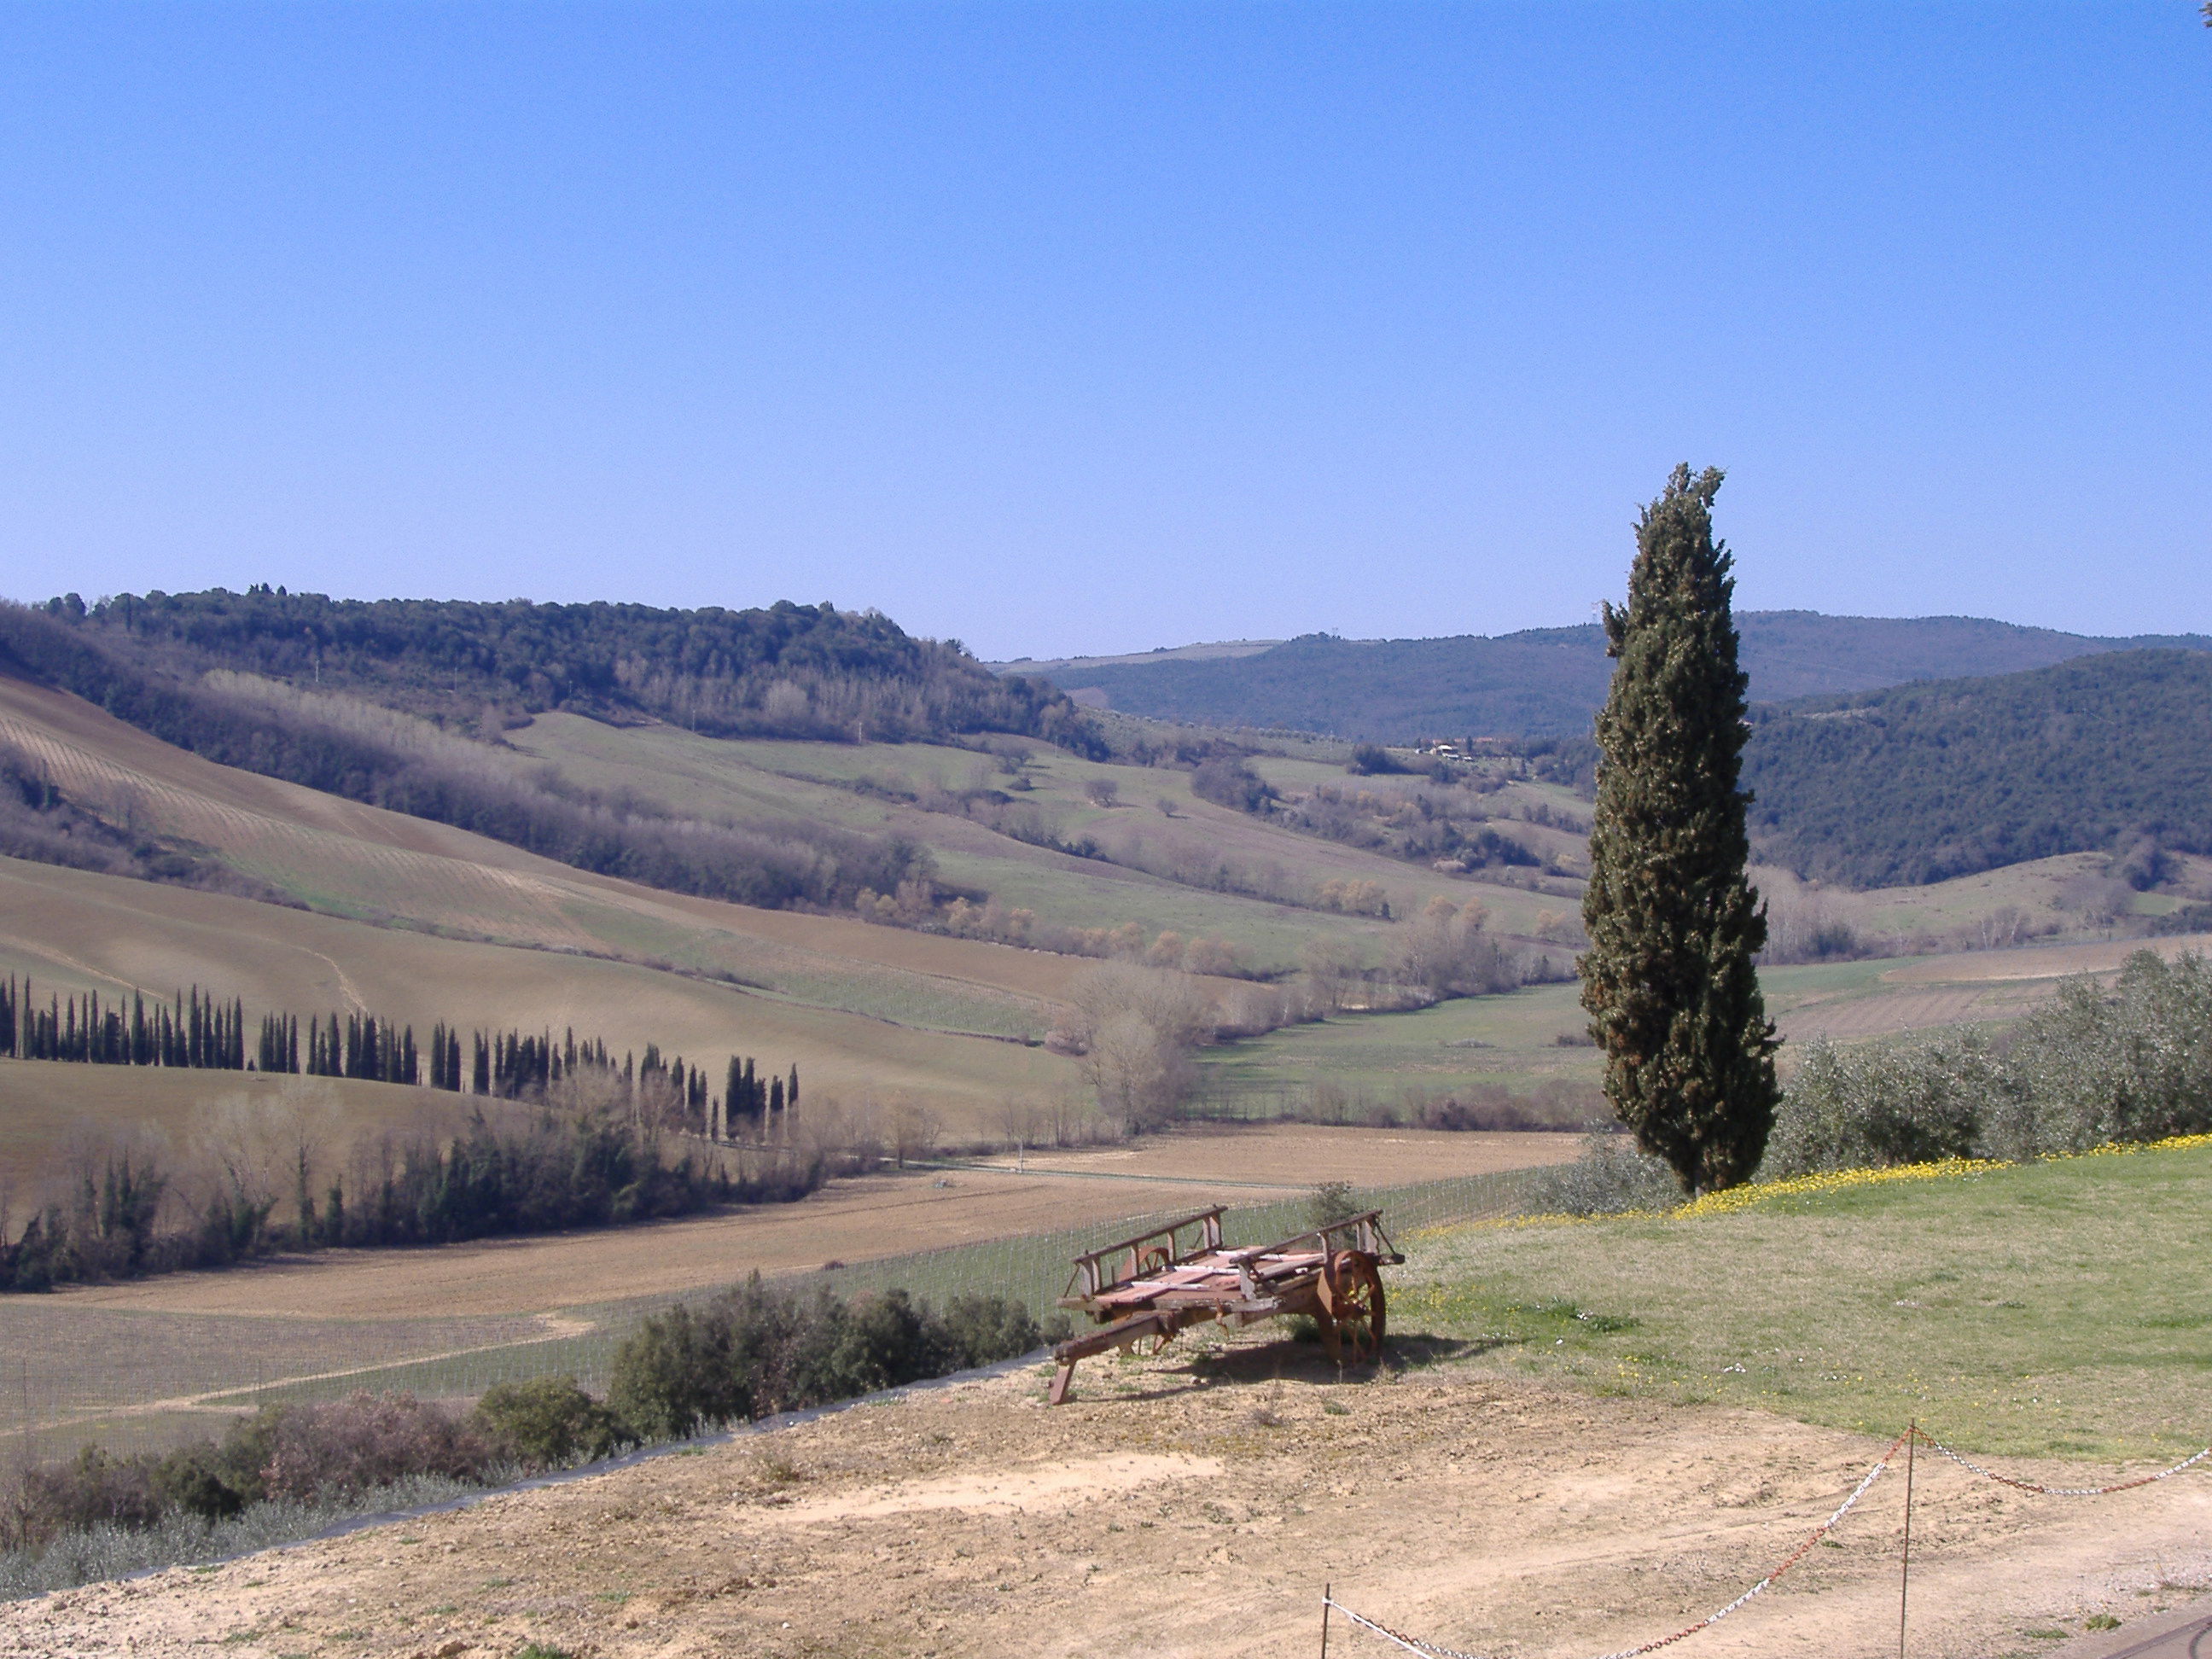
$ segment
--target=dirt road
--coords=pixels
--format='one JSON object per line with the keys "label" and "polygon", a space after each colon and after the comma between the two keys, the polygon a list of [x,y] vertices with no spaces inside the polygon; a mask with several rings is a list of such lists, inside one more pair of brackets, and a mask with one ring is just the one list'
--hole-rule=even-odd
{"label": "dirt road", "polygon": [[[1073,1404],[1048,1411],[1035,1370],[852,1411],[781,1433],[196,1573],[182,1571],[0,1608],[0,1654],[195,1656],[211,1644],[239,1655],[509,1656],[532,1639],[597,1659],[678,1656],[1310,1655],[1325,1581],[1346,1604],[1455,1648],[1534,1658],[1600,1653],[1668,1633],[1728,1601],[1800,1544],[1881,1451],[1880,1443],[1753,1413],[1569,1395],[1447,1360],[1379,1380],[1339,1383],[1311,1348],[1255,1334],[1231,1348],[1191,1346],[1154,1360],[1087,1366]],[[2132,1625],[2212,1577],[2212,1479],[2188,1476],[2088,1505],[2018,1495],[1923,1461],[1916,1509],[1912,1654],[1938,1659],[2028,1650],[2104,1612]],[[1677,1650],[1686,1658],[1802,1651],[1839,1656],[1895,1651],[1899,1480],[1889,1479],[1779,1587]],[[1339,1622],[1331,1652],[1382,1656],[1391,1650]]]}

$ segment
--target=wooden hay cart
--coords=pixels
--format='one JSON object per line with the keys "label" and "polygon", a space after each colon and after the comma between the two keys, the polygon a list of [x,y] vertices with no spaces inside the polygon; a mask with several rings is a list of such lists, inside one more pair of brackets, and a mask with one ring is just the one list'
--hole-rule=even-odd
{"label": "wooden hay cart", "polygon": [[1381,1227],[1378,1211],[1370,1210],[1263,1247],[1223,1248],[1220,1206],[1215,1206],[1074,1258],[1074,1273],[1059,1305],[1090,1315],[1099,1328],[1057,1345],[1050,1404],[1065,1401],[1077,1361],[1115,1347],[1158,1353],[1186,1326],[1215,1319],[1241,1327],[1273,1316],[1304,1315],[1316,1319],[1331,1357],[1340,1364],[1364,1362],[1378,1356],[1385,1335],[1386,1299],[1378,1267],[1404,1261]]}

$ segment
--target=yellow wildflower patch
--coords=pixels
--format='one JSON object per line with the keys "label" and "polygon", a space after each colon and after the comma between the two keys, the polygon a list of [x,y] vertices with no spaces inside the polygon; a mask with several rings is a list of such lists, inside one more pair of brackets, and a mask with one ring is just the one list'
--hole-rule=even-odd
{"label": "yellow wildflower patch", "polygon": [[[1959,1178],[2014,1166],[2004,1161],[1960,1158],[1916,1164],[1820,1172],[1774,1182],[1749,1184],[1710,1194],[1667,1213],[1670,1218],[1692,1219],[1736,1212],[1776,1200],[1892,1182]],[[2108,1143],[2081,1152],[2047,1153],[2037,1161],[2050,1163],[2086,1158],[2212,1146],[2212,1133],[2173,1137],[2151,1143]]]}

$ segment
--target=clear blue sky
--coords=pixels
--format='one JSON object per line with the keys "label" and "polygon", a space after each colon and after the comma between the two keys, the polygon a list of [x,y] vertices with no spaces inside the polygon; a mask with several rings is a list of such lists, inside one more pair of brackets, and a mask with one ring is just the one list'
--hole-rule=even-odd
{"label": "clear blue sky", "polygon": [[1893,615],[1962,612],[2098,632],[2212,629],[2212,40],[2191,0],[2052,4],[100,4],[70,0],[0,9],[0,582],[15,597],[270,582],[343,594],[629,599],[680,605],[831,599],[1002,656],[1310,632],[1412,636],[1576,622],[1623,585],[1633,511],[1679,459],[1729,469],[1719,516],[1741,562],[1740,605]]}

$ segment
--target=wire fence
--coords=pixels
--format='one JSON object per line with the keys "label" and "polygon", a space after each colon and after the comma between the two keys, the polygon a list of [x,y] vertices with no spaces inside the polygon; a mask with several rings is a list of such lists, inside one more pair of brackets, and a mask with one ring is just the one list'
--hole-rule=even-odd
{"label": "wire fence", "polygon": [[[356,1390],[406,1389],[429,1399],[470,1400],[497,1383],[567,1374],[597,1392],[607,1387],[617,1352],[645,1319],[681,1301],[697,1304],[717,1293],[711,1290],[679,1296],[665,1292],[532,1314],[380,1320],[189,1314],[85,1305],[70,1297],[0,1297],[0,1445],[28,1462],[68,1455],[88,1443],[121,1452],[159,1449],[220,1430],[228,1416],[267,1403],[339,1397]],[[958,1296],[996,1295],[1020,1300],[1041,1320],[1055,1311],[1076,1254],[1199,1207],[1195,1205],[1054,1231],[1014,1236],[833,1266],[803,1277],[843,1297],[898,1288],[940,1307]],[[1381,1209],[1386,1227],[1400,1237],[1429,1227],[1520,1211],[1535,1170],[1509,1170],[1425,1182],[1351,1188],[1341,1198],[1354,1209]],[[1231,1208],[1224,1222],[1228,1243],[1266,1243],[1311,1225],[1316,1199],[1304,1194]]]}

